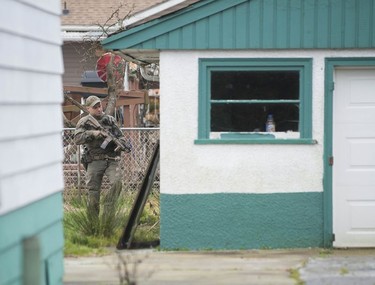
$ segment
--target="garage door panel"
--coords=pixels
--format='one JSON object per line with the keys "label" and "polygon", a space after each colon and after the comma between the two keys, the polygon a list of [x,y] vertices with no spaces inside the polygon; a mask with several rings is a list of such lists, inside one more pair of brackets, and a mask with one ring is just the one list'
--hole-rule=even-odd
{"label": "garage door panel", "polygon": [[350,215],[350,230],[358,230],[363,231],[363,230],[375,232],[375,216],[373,216],[375,209],[375,199],[373,200],[367,200],[355,201],[348,200],[348,204]]}
{"label": "garage door panel", "polygon": [[337,180],[337,185],[345,186],[346,185],[358,186],[375,185],[375,138],[349,138],[344,136],[338,139],[343,140],[337,151],[340,155],[335,156],[335,173],[341,178]]}
{"label": "garage door panel", "polygon": [[[335,127],[340,130],[341,130],[337,135],[336,139],[341,139],[362,138],[367,138],[365,139],[371,138],[375,139],[375,124],[368,124],[370,123],[365,124],[364,122],[359,123],[355,123],[339,122],[335,121]],[[372,116],[367,118],[370,120],[374,120],[375,122],[375,115]],[[369,112],[375,112],[375,109]],[[350,116],[350,114],[347,115]]]}
{"label": "garage door panel", "polygon": [[[340,186],[340,190],[343,192],[341,194],[345,202],[343,203],[348,203],[348,201],[365,201],[369,200],[370,201],[375,200],[375,192],[372,187],[373,186],[359,185],[358,187],[351,185],[343,185],[345,186]],[[358,200],[358,197],[361,197],[361,200]]]}
{"label": "garage door panel", "polygon": [[361,105],[365,106],[371,104],[375,105],[375,99],[373,91],[375,88],[375,82],[374,78],[370,76],[362,75],[366,78],[362,78],[358,79],[354,78],[348,81],[348,82],[350,90],[350,96],[348,96],[349,101],[348,99],[350,105]]}
{"label": "garage door panel", "polygon": [[375,138],[370,137],[368,138],[360,137],[362,138],[348,138],[349,152],[349,166],[359,169],[357,168],[363,167],[363,170],[366,171],[368,167],[375,167]]}
{"label": "garage door panel", "polygon": [[336,87],[333,96],[333,150],[334,162],[332,170],[333,190],[333,228],[336,238],[334,246],[358,247],[367,246],[375,246],[375,69],[346,69],[335,71],[336,79]]}
{"label": "garage door panel", "polygon": [[[365,124],[373,124],[369,122],[373,122],[375,118],[375,106],[365,106],[361,107],[346,107],[346,108],[345,112],[341,112],[340,117],[335,118],[336,122],[334,123],[338,123],[353,124],[353,128],[356,128],[357,130],[361,130],[361,126]],[[355,117],[352,119],[350,118]]]}
{"label": "garage door panel", "polygon": [[[366,187],[370,187],[374,185],[375,181],[373,177],[368,178],[369,174],[369,172],[365,173],[362,171],[349,170],[347,171],[337,172],[336,175],[343,175],[344,177],[338,181],[337,182],[336,186],[345,187],[343,186],[358,187],[364,187],[363,192],[368,191]],[[371,171],[371,176],[375,176],[375,171]],[[354,189],[354,190],[359,191],[359,190]]]}

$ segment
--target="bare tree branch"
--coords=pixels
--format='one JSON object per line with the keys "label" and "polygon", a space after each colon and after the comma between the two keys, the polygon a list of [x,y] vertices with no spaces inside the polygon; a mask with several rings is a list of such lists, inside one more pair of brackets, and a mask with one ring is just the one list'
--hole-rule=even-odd
{"label": "bare tree branch", "polygon": [[[89,43],[89,47],[86,46],[76,50],[82,57],[81,63],[90,62],[104,53],[100,41],[112,32],[114,27],[118,27],[117,32],[124,30],[123,23],[125,20],[129,18],[134,10],[135,4],[132,5],[125,15],[121,16],[121,8],[129,8],[125,0],[116,8],[103,24],[95,24],[98,26],[99,32],[94,38],[92,34],[84,38],[83,42]],[[107,67],[108,104],[104,113],[112,115],[115,113],[118,89],[122,88],[121,79],[116,81],[117,75],[123,73],[121,65],[117,67],[113,62],[114,55],[111,55],[111,60]],[[88,114],[86,108],[66,94],[63,96],[84,112],[84,114]],[[64,125],[72,125],[74,122],[67,123],[67,119],[64,115]],[[113,70],[118,67],[118,70]]]}
{"label": "bare tree branch", "polygon": [[[107,36],[109,35],[109,31],[111,27],[113,27],[120,24],[118,32],[119,31],[124,30],[123,23],[125,20],[129,18],[133,11],[135,7],[135,4],[132,5],[127,14],[122,17],[120,17],[120,9],[127,5],[123,3],[119,5],[119,6],[111,15],[103,25],[97,23],[97,24],[101,29],[104,35],[105,34]],[[112,24],[108,25],[109,22],[114,19],[117,20]]]}
{"label": "bare tree branch", "polygon": [[71,121],[67,119],[64,113],[61,115],[63,115],[63,119],[64,127],[70,128],[74,128],[77,126],[71,122]]}
{"label": "bare tree branch", "polygon": [[72,98],[70,97],[64,92],[64,98],[71,102],[72,104],[76,106],[81,110],[83,111],[86,116],[88,113],[87,109],[81,104]]}

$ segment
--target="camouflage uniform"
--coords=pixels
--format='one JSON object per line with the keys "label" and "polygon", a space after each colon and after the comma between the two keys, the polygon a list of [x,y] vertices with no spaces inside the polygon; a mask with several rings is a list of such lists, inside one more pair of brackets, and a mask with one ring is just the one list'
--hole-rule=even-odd
{"label": "camouflage uniform", "polygon": [[[120,151],[115,152],[116,144],[112,141],[103,149],[100,147],[105,139],[104,137],[96,137],[89,133],[96,128],[87,123],[88,119],[88,116],[81,118],[76,127],[74,135],[74,140],[77,145],[84,144],[87,157],[86,183],[88,190],[88,204],[89,210],[93,211],[97,216],[99,215],[100,195],[101,186],[104,175],[106,175],[110,182],[111,186],[122,179],[119,167]],[[104,115],[99,118],[95,116],[95,118],[103,128],[111,133],[125,143],[123,135],[112,116]],[[110,196],[112,201],[116,200],[119,193],[108,193]]]}

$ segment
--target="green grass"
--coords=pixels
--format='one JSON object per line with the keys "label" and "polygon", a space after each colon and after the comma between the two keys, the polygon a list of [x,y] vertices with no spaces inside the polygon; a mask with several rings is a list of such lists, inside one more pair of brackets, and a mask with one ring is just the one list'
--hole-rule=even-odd
{"label": "green grass", "polygon": [[65,240],[64,255],[67,256],[98,256],[105,255],[111,252],[110,251],[110,250],[104,247],[93,247],[91,246],[74,243],[68,239]]}
{"label": "green grass", "polygon": [[[63,219],[65,241],[64,256],[87,256],[108,254],[117,244],[125,226],[136,195],[128,191],[122,191],[118,198],[114,203],[111,211],[103,211],[105,206],[101,205],[101,213],[98,219],[92,219],[87,209],[87,201],[84,196],[80,197],[76,192],[72,191],[67,197],[64,197],[64,221]],[[149,196],[133,237],[133,242],[145,242],[154,241],[159,239],[159,215],[160,211],[159,202],[159,195],[157,191],[153,191]],[[105,196],[100,201],[106,201]]]}
{"label": "green grass", "polygon": [[305,282],[301,280],[299,270],[300,269],[294,268],[290,269],[289,270],[289,277],[295,280],[296,283],[294,284],[299,285],[304,285],[305,283]]}
{"label": "green grass", "polygon": [[348,268],[344,267],[343,266],[340,270],[340,275],[345,275],[349,273],[349,272]]}
{"label": "green grass", "polygon": [[323,258],[327,257],[333,254],[333,250],[331,249],[323,249],[319,252],[319,256]]}

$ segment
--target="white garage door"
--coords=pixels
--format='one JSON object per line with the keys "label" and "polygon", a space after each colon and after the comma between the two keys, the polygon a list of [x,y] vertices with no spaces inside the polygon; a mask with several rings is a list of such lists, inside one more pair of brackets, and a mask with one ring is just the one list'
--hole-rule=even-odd
{"label": "white garage door", "polygon": [[334,247],[375,247],[375,241],[375,68],[372,69],[341,69],[335,71],[335,88],[333,96],[333,154],[334,158],[333,171],[333,232],[335,236]]}

